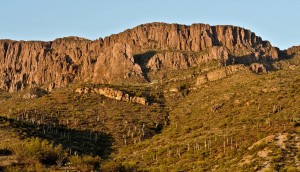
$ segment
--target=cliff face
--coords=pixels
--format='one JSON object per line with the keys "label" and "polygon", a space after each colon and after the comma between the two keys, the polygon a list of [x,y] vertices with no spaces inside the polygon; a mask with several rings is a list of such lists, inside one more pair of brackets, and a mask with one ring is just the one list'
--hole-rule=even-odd
{"label": "cliff face", "polygon": [[27,86],[31,87],[44,86],[50,90],[54,87],[63,87],[74,81],[84,82],[89,81],[96,83],[144,82],[148,81],[147,72],[152,70],[169,69],[183,69],[198,65],[214,59],[218,59],[228,64],[235,63],[245,63],[250,64],[257,61],[272,61],[278,59],[278,49],[271,46],[269,42],[265,41],[250,31],[239,27],[229,26],[211,26],[204,24],[196,24],[189,26],[174,24],[152,23],[150,24],[141,25],[118,34],[112,35],[103,39],[92,41],[81,38],[73,37],[61,38],[50,42],[32,41],[22,41],[0,40],[0,88],[11,92],[23,90]]}
{"label": "cliff face", "polygon": [[130,46],[123,43],[115,43],[115,44],[108,48],[108,50],[104,50],[103,52],[98,55],[97,61],[94,68],[94,72],[91,78],[94,83],[107,83],[120,82],[125,79],[130,80],[136,82],[143,81],[142,71],[140,66],[134,62],[134,59],[132,54],[132,50]]}
{"label": "cliff face", "polygon": [[0,87],[11,92],[21,90],[28,86],[33,87],[48,84],[50,90],[53,87],[58,87],[65,86],[76,79],[82,79],[87,78],[94,72],[90,67],[93,63],[93,57],[99,54],[98,50],[101,45],[97,45],[97,41],[93,42],[76,39],[71,40],[65,39],[58,39],[52,42],[31,42],[33,41],[25,42],[21,41],[21,42],[2,40],[0,43],[0,58],[1,62],[0,69],[1,80]]}
{"label": "cliff face", "polygon": [[[212,26],[205,24],[194,24],[190,26],[174,24],[152,23],[138,26],[134,28],[115,35],[111,35],[111,36],[104,39],[104,44],[109,46],[116,42],[124,42],[134,46],[135,51],[142,50],[146,48],[166,50],[170,50],[171,49],[176,50],[198,52],[204,49],[213,47],[214,46],[225,46],[230,50],[234,50],[237,48],[244,50],[249,49],[255,49],[259,52],[266,48],[269,50],[272,48],[269,42],[264,41],[249,30],[243,28],[232,26]],[[270,53],[265,55],[271,55]]]}

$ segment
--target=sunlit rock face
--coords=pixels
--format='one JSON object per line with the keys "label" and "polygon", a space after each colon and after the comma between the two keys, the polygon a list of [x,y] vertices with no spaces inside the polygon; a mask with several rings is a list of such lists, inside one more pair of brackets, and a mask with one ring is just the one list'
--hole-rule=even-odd
{"label": "sunlit rock face", "polygon": [[127,82],[132,83],[149,82],[145,72],[167,69],[177,70],[190,68],[215,59],[221,60],[226,64],[231,64],[235,63],[244,64],[249,64],[261,61],[273,61],[278,59],[278,49],[274,47],[268,42],[263,40],[252,32],[243,28],[232,26],[212,26],[205,24],[194,24],[190,26],[174,24],[155,23],[141,25],[118,34],[112,35],[103,39],[101,38],[93,41],[76,37],[69,37],[57,39],[49,42],[35,41],[22,41],[0,40],[0,88],[12,92],[24,90],[27,87],[32,87],[45,86],[49,92],[56,87],[64,87],[71,83],[76,81],[83,82],[92,82],[98,84],[110,84]]}

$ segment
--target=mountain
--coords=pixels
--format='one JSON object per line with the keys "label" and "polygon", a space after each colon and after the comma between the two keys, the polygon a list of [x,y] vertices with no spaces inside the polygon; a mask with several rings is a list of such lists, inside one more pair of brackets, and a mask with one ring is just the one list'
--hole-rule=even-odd
{"label": "mountain", "polygon": [[86,82],[115,84],[120,83],[151,82],[153,79],[147,75],[151,71],[157,71],[163,69],[169,69],[174,70],[191,68],[215,59],[221,61],[225,64],[230,64],[234,63],[243,64],[250,64],[254,62],[265,62],[278,60],[278,56],[279,50],[250,31],[239,27],[231,26],[210,26],[206,24],[195,24],[188,26],[175,24],[155,23],[141,25],[118,34],[92,41],[76,37],[69,37],[57,39],[49,42],[33,41],[22,41],[0,40],[0,53],[1,65],[0,69],[1,77],[1,82],[0,87],[11,92],[24,90],[26,86],[33,87],[40,86],[44,86],[47,90],[51,90],[56,87],[64,87],[73,82]]}
{"label": "mountain", "polygon": [[0,88],[0,171],[96,171],[271,171],[300,171],[300,132],[300,86],[300,46],[295,46],[285,50],[280,50],[247,29],[234,26],[212,26],[205,24],[184,25],[160,23],[150,23],[138,26],[120,33],[92,41],[83,38],[73,37],[60,38],[49,42],[0,40]]}

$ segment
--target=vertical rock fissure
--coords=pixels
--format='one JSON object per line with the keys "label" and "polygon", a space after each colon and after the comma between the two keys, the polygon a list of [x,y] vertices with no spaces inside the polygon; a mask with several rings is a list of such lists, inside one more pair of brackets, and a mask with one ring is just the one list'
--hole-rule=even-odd
{"label": "vertical rock fissure", "polygon": [[5,42],[4,45],[4,61],[5,61],[8,49],[8,43]]}

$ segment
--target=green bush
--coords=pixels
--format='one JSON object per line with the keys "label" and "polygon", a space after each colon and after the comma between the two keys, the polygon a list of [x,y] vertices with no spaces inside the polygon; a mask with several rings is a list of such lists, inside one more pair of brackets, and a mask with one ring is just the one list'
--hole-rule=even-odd
{"label": "green bush", "polygon": [[101,165],[101,171],[104,172],[110,172],[121,171],[125,171],[122,169],[124,169],[121,163],[119,163],[112,161],[108,161],[110,162],[107,162]]}
{"label": "green bush", "polygon": [[93,170],[98,169],[100,165],[101,159],[99,156],[95,156],[95,157],[89,155],[85,155],[81,156],[74,155],[70,157],[69,158],[70,164],[73,166],[75,166],[81,170],[85,171],[89,171]]}
{"label": "green bush", "polygon": [[121,163],[113,161],[108,161],[110,162],[107,162],[103,164],[101,164],[101,171],[104,172],[117,172],[115,171],[122,172],[132,172],[139,171],[137,166],[136,162],[131,161],[126,163],[121,164]]}
{"label": "green bush", "polygon": [[282,171],[287,172],[297,172],[300,170],[295,167],[290,166],[286,166]]}

